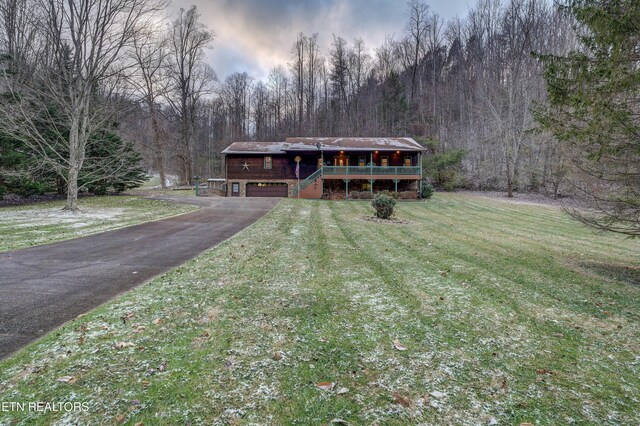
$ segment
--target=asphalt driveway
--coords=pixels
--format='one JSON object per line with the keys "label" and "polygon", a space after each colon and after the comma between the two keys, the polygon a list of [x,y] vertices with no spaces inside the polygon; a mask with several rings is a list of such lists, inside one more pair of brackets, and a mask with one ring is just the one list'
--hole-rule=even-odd
{"label": "asphalt driveway", "polygon": [[0,359],[78,315],[97,306],[115,296],[183,263],[235,234],[267,213],[277,204],[278,199],[268,198],[172,198],[173,201],[197,204],[203,208],[198,211],[167,219],[128,227],[95,235],[26,249],[0,253]]}

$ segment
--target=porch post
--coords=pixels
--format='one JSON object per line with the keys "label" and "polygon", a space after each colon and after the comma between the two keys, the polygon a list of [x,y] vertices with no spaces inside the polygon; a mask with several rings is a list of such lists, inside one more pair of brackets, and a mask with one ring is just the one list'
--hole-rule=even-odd
{"label": "porch post", "polygon": [[370,154],[370,173],[371,177],[370,182],[370,191],[373,196],[373,181],[374,183],[373,174],[373,150]]}
{"label": "porch post", "polygon": [[399,179],[394,179],[393,182],[394,180],[395,187],[395,191],[397,194],[398,190],[398,183]]}
{"label": "porch post", "polygon": [[422,196],[423,174],[422,159],[422,153],[421,150],[418,154],[418,165],[420,168],[420,179],[418,187],[419,191],[419,197],[421,200]]}

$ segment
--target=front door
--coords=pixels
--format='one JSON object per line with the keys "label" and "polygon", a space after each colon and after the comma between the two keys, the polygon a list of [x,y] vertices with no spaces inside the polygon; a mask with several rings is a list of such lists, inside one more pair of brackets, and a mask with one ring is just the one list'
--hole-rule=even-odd
{"label": "front door", "polygon": [[232,188],[231,195],[234,196],[239,196],[240,194],[240,184],[237,182],[233,182],[231,185],[231,190]]}

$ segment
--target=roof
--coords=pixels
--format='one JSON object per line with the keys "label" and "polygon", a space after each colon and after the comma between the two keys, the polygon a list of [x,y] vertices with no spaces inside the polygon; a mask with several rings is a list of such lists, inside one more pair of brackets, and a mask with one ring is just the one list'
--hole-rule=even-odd
{"label": "roof", "polygon": [[381,137],[357,137],[339,138],[317,137],[288,137],[285,142],[234,142],[221,153],[228,154],[283,154],[289,151],[338,151],[342,150],[357,151],[370,151],[374,150],[383,151],[394,151],[398,150],[407,151],[422,151],[426,149],[419,144],[414,139],[406,137],[401,138]]}
{"label": "roof", "polygon": [[283,142],[235,142],[222,151],[223,154],[246,154],[250,153],[261,154],[285,154],[282,150]]}
{"label": "roof", "polygon": [[387,137],[340,137],[336,138],[322,137],[289,137],[284,144],[283,150],[288,151],[317,150],[319,148],[324,151],[332,151],[345,150],[356,151],[360,150],[365,151],[377,150],[382,151],[393,151],[397,150],[410,151],[423,151],[424,147],[417,143],[414,139],[406,137],[399,138]]}

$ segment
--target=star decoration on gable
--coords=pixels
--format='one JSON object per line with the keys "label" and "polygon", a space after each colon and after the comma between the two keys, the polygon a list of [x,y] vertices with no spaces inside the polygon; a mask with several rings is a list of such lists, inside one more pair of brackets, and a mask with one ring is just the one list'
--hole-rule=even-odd
{"label": "star decoration on gable", "polygon": [[249,164],[245,161],[244,165],[243,163],[242,165],[242,169],[243,171],[246,170],[248,171],[249,169]]}

